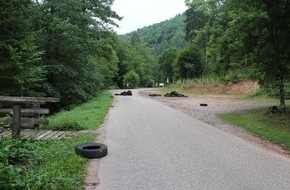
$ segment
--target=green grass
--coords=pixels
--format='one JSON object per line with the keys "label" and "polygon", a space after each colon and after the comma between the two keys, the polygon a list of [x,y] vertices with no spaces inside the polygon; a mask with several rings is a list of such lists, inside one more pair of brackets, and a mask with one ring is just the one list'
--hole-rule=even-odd
{"label": "green grass", "polygon": [[84,165],[87,163],[87,160],[75,154],[74,147],[85,142],[93,142],[96,137],[91,134],[82,134],[75,138],[56,141],[39,141],[35,140],[23,141],[9,139],[1,140],[0,143],[0,156],[2,153],[2,158],[0,162],[0,189],[41,189],[60,190],[65,189],[74,190],[78,190],[82,189],[84,178],[86,174]]}
{"label": "green grass", "polygon": [[256,135],[264,139],[276,144],[280,145],[286,149],[290,150],[290,113],[286,114],[278,115],[272,115],[266,114],[266,108],[262,108],[258,109],[254,109],[240,113],[233,113],[223,114],[219,115],[220,118],[234,125],[239,126]]}
{"label": "green grass", "polygon": [[[85,165],[87,164],[88,160],[77,155],[74,150],[76,146],[83,143],[94,142],[96,139],[96,135],[92,134],[78,134],[77,136],[71,137],[61,140],[56,141],[52,140],[28,140],[0,139],[0,189],[33,190],[43,189],[58,190],[80,190],[82,189],[86,173]],[[87,103],[77,107],[69,111],[65,111],[61,112],[56,115],[49,118],[52,125],[61,126],[67,126],[72,127],[68,124],[72,123],[82,126],[82,129],[96,129],[104,120],[111,104],[113,100],[109,92],[106,92]]]}
{"label": "green grass", "polygon": [[49,118],[49,125],[47,126],[40,126],[45,129],[60,130],[91,130],[95,129],[102,124],[110,106],[112,105],[113,99],[112,97],[111,99],[111,94],[108,92],[104,92],[97,97],[84,104],[83,104],[68,111],[63,111],[57,114],[50,117]]}

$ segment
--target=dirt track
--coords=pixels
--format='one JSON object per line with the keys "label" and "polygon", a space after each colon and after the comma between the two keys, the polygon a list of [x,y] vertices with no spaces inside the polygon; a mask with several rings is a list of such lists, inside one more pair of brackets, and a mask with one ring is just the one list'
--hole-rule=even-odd
{"label": "dirt track", "polygon": [[[267,107],[272,105],[271,104],[254,101],[239,100],[231,98],[231,96],[223,95],[198,95],[187,97],[179,97],[181,98],[171,97],[158,96],[152,97],[148,94],[156,93],[160,93],[156,91],[148,90],[140,90],[139,93],[141,95],[160,102],[173,108],[183,112],[193,117],[210,124],[220,129],[244,139],[249,142],[258,146],[285,156],[290,158],[290,154],[278,145],[274,145],[251,134],[247,132],[241,128],[229,124],[223,121],[217,117],[218,114],[232,112],[241,112],[245,110],[254,108],[265,107],[265,113]],[[200,106],[200,104],[207,104],[207,106]]]}

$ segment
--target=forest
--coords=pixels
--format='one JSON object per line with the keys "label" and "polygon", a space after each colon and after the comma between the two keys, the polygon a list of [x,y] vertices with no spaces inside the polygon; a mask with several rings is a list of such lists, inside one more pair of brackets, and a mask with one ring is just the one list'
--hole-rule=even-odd
{"label": "forest", "polygon": [[152,87],[159,83],[168,81],[173,83],[179,80],[186,80],[209,76],[219,77],[225,81],[229,81],[249,79],[258,80],[268,94],[280,98],[280,109],[285,110],[285,98],[289,97],[290,71],[290,50],[289,46],[290,36],[290,0],[185,0],[188,9],[185,13],[160,23],[145,27],[124,35],[118,36],[112,26],[117,26],[116,21],[123,18],[111,9],[114,0],[97,1],[93,0],[68,0],[64,1],[54,0],[0,0],[0,95],[19,96],[44,96],[61,98],[57,108],[67,108],[87,101],[94,97],[103,90],[111,88],[125,88]]}

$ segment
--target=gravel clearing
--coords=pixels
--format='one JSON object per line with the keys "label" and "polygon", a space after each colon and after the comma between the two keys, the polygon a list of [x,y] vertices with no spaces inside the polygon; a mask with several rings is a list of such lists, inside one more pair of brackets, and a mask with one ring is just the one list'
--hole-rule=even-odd
{"label": "gravel clearing", "polygon": [[[274,145],[271,143],[253,135],[241,128],[227,123],[217,117],[218,114],[234,112],[242,112],[251,109],[256,108],[260,108],[264,107],[266,112],[268,106],[273,106],[273,104],[253,101],[245,100],[239,100],[231,98],[231,96],[227,95],[196,95],[188,97],[179,97],[149,96],[149,94],[156,93],[156,91],[149,89],[144,89],[139,91],[139,94],[143,96],[157,101],[162,103],[175,109],[183,112],[193,117],[212,125],[229,133],[237,136],[249,142],[258,146],[285,156],[286,157],[290,158],[290,153],[285,150],[280,146]],[[200,106],[200,104],[207,104],[207,106]]]}

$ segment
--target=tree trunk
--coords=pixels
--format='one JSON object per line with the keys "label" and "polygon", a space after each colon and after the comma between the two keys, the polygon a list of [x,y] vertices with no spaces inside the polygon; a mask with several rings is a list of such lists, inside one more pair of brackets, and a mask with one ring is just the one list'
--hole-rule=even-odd
{"label": "tree trunk", "polygon": [[285,94],[284,87],[284,83],[283,76],[280,81],[279,87],[280,93],[280,110],[284,113],[286,111],[285,100]]}

